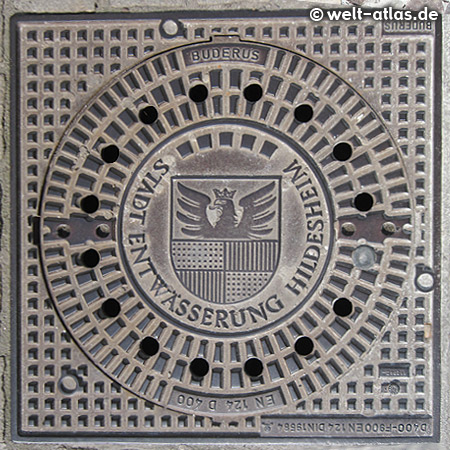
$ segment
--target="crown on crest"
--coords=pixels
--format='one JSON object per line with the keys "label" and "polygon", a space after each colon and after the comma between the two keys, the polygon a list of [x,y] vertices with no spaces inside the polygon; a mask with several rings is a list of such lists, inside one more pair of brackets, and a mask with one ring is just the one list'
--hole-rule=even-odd
{"label": "crown on crest", "polygon": [[213,190],[215,194],[217,200],[218,199],[233,199],[236,191],[237,190],[231,191],[226,188],[222,190],[214,189]]}

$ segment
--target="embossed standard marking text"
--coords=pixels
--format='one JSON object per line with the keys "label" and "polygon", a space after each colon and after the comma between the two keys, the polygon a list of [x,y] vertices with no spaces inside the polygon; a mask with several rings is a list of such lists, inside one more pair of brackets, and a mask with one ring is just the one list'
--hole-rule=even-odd
{"label": "embossed standard marking text", "polygon": [[294,435],[303,437],[332,436],[346,435],[351,434],[357,436],[373,437],[380,436],[428,436],[432,434],[431,419],[381,418],[383,417],[371,418],[352,418],[348,417],[334,418],[296,418],[269,416],[263,417],[261,432],[265,435],[273,436]]}
{"label": "embossed standard marking text", "polygon": [[276,389],[258,394],[251,394],[235,398],[229,397],[223,397],[217,398],[209,396],[205,396],[191,393],[175,387],[170,397],[169,404],[175,405],[184,409],[192,411],[215,413],[225,414],[226,413],[252,412],[257,411],[274,409],[284,405],[285,401],[279,389]]}

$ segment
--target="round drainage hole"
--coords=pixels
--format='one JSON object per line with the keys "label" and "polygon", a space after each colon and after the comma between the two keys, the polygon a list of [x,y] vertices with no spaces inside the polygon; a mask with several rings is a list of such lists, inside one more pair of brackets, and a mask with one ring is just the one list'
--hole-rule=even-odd
{"label": "round drainage hole", "polygon": [[208,96],[208,90],[206,86],[201,84],[194,86],[189,90],[189,96],[191,100],[197,103],[200,103],[205,101]]}
{"label": "round drainage hole", "polygon": [[353,308],[352,302],[346,298],[338,298],[333,304],[333,310],[335,314],[341,317],[345,317],[349,316],[352,312]]}
{"label": "round drainage hole", "polygon": [[110,298],[103,302],[101,309],[104,315],[109,318],[113,318],[118,316],[120,314],[121,308],[120,304],[116,299]]}
{"label": "round drainage hole", "polygon": [[252,102],[256,102],[262,98],[263,92],[262,88],[260,85],[256,84],[251,84],[244,89],[244,96],[247,101]]}
{"label": "round drainage hole", "polygon": [[113,163],[117,161],[119,157],[120,151],[119,153],[119,148],[115,145],[112,144],[105,147],[101,150],[101,157],[104,162],[109,163]]}
{"label": "round drainage hole", "polygon": [[97,251],[93,249],[88,249],[90,250],[87,250],[81,254],[81,262],[85,267],[92,268],[98,265],[98,264],[100,260],[100,255]]}
{"label": "round drainage hole", "polygon": [[356,196],[354,200],[354,204],[355,208],[362,212],[364,212],[368,211],[373,207],[374,203],[374,199],[372,195],[368,193],[361,193]]}
{"label": "round drainage hole", "polygon": [[311,106],[306,104],[304,104],[295,108],[294,115],[295,119],[299,122],[304,123],[308,122],[312,119],[313,115],[313,110]]}
{"label": "round drainage hole", "polygon": [[155,338],[151,337],[147,337],[142,340],[140,344],[141,356],[145,358],[148,358],[158,353],[159,349],[159,344],[158,342]]}
{"label": "round drainage hole", "polygon": [[209,369],[209,364],[205,359],[201,358],[195,358],[190,364],[190,370],[193,375],[197,377],[203,377],[208,373]]}
{"label": "round drainage hole", "polygon": [[306,336],[302,336],[297,339],[295,343],[295,350],[298,354],[302,356],[306,356],[312,353],[314,346],[313,342],[310,338]]}
{"label": "round drainage hole", "polygon": [[95,212],[99,209],[100,203],[98,198],[94,195],[89,195],[81,199],[80,204],[81,209],[85,212],[90,214]]}
{"label": "round drainage hole", "polygon": [[352,149],[351,145],[345,142],[343,142],[335,145],[333,149],[333,157],[337,160],[342,162],[345,161],[349,160],[352,155]]}
{"label": "round drainage hole", "polygon": [[247,375],[251,377],[258,377],[262,374],[263,368],[263,364],[260,359],[256,358],[251,358],[245,362],[244,366],[244,370]]}
{"label": "round drainage hole", "polygon": [[158,118],[158,112],[155,107],[151,106],[147,106],[139,111],[139,118],[141,122],[147,125],[151,125],[151,124],[155,123]]}

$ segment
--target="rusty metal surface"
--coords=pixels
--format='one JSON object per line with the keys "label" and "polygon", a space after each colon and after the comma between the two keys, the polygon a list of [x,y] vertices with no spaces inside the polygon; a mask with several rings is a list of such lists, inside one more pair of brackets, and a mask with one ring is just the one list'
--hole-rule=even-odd
{"label": "rusty metal surface", "polygon": [[440,283],[437,259],[439,191],[432,186],[440,156],[435,134],[434,75],[435,24],[421,33],[390,33],[383,22],[313,24],[302,12],[289,16],[242,18],[126,16],[127,20],[51,17],[45,22],[31,18],[17,19],[17,85],[19,186],[18,275],[22,287],[17,294],[17,437],[28,439],[67,437],[113,439],[186,436],[193,439],[223,436],[268,439],[338,438],[426,440],[437,439],[436,384],[436,287]]}

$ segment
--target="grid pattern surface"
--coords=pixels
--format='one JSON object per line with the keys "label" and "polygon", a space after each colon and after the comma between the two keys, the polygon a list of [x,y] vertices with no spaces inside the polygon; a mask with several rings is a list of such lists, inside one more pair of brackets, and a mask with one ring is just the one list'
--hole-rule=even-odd
{"label": "grid pattern surface", "polygon": [[[174,37],[165,35],[160,19],[117,21],[104,19],[92,21],[56,19],[51,24],[35,21],[19,21],[18,65],[19,73],[18,98],[20,139],[19,156],[22,165],[20,210],[26,220],[20,234],[20,259],[23,269],[22,290],[19,302],[21,340],[18,350],[20,404],[19,433],[79,432],[86,435],[103,431],[127,435],[169,431],[174,429],[242,432],[260,430],[261,418],[257,416],[229,418],[220,421],[198,415],[177,413],[137,397],[113,382],[94,367],[70,338],[48,298],[33,239],[33,222],[37,216],[40,191],[51,154],[71,120],[97,89],[104,85],[122,70],[134,65],[146,56],[180,45],[208,40],[212,35],[237,34],[244,40],[276,44],[308,56],[339,74],[363,95],[376,112],[380,114],[400,149],[408,178],[414,189],[410,199],[417,218],[417,227],[411,247],[392,247],[394,268],[402,280],[405,276],[406,261],[413,259],[416,267],[433,267],[434,236],[429,225],[433,222],[432,194],[434,136],[433,131],[433,34],[411,35],[386,35],[382,23],[367,24],[355,23],[315,25],[301,18],[262,18],[252,27],[243,19],[183,19],[184,28]],[[302,396],[295,384],[289,388],[292,398],[298,397],[295,412],[313,414],[391,414],[400,416],[411,414],[433,415],[433,377],[432,356],[433,292],[417,292],[410,281],[404,281],[404,295],[397,299],[379,343],[368,350],[367,356],[337,381],[321,389],[302,379]],[[294,357],[287,365],[295,369]],[[345,254],[345,243],[338,251]]]}

